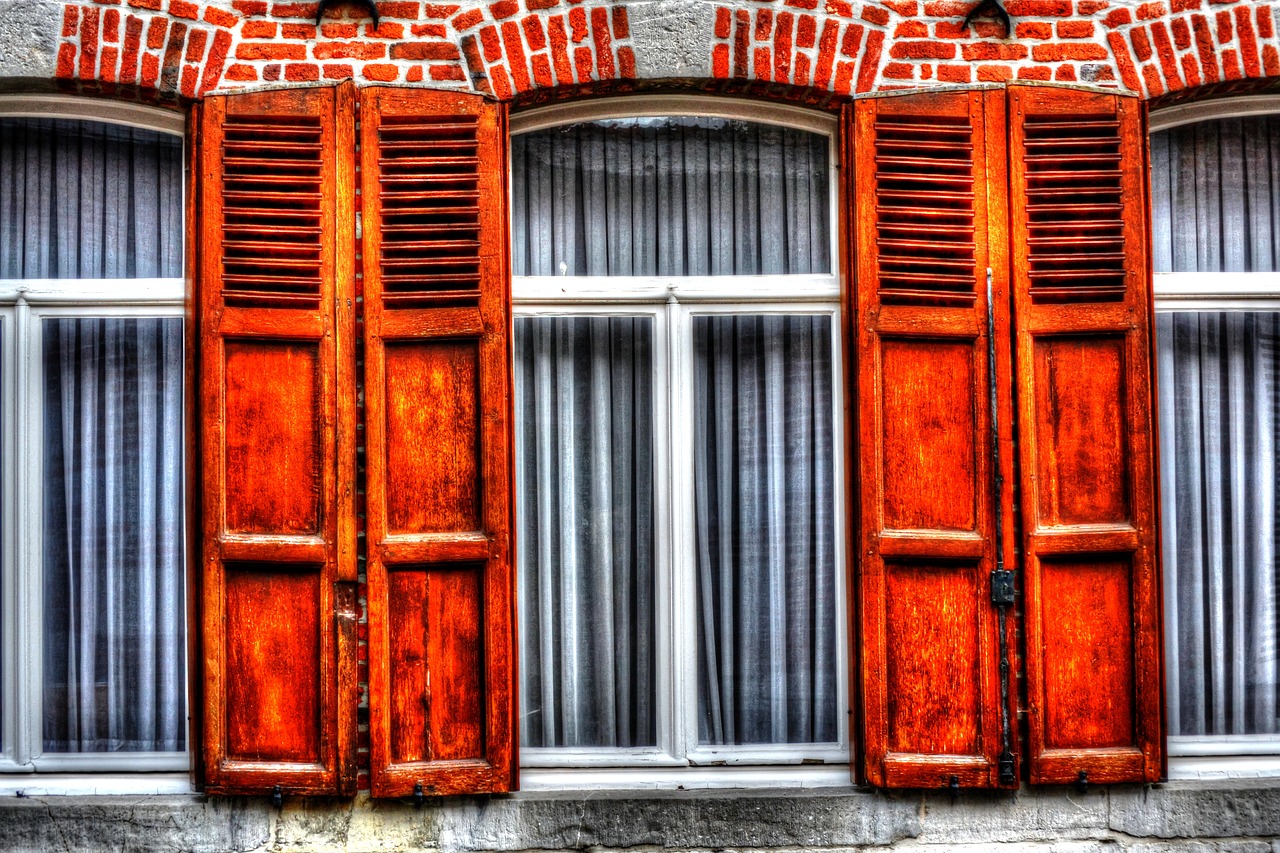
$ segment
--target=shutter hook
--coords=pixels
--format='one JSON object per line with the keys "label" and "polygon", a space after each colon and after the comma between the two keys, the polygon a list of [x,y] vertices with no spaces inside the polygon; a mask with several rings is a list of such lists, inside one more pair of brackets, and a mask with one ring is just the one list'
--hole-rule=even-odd
{"label": "shutter hook", "polygon": [[1087,794],[1088,786],[1089,785],[1088,780],[1087,771],[1081,770],[1078,775],[1076,783],[1077,789],[1081,795]]}
{"label": "shutter hook", "polygon": [[958,799],[960,791],[960,786],[958,776],[954,774],[949,776],[949,780],[947,787],[950,793],[952,803],[955,804]]}
{"label": "shutter hook", "polygon": [[283,802],[283,798],[281,786],[277,784],[273,788],[271,795],[271,801],[273,806],[278,809],[282,808]]}
{"label": "shutter hook", "polygon": [[413,794],[414,807],[419,809],[423,807],[425,798],[422,783],[419,781],[415,783]]}

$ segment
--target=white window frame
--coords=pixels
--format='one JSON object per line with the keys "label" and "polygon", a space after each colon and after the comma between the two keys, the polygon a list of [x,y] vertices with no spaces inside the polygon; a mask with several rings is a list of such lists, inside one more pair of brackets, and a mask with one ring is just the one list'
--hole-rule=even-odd
{"label": "white window frame", "polygon": [[[684,787],[755,787],[848,785],[849,736],[843,713],[849,706],[846,565],[847,520],[845,487],[844,390],[838,214],[838,128],[835,116],[793,107],[735,99],[671,95],[640,98],[610,98],[545,107],[511,116],[511,135],[592,120],[665,116],[725,117],[816,132],[828,139],[829,173],[830,273],[811,275],[706,276],[526,276],[513,278],[513,314],[517,317],[584,316],[644,316],[652,319],[654,331],[655,627],[657,720],[655,748],[521,748],[522,789]],[[831,325],[835,595],[838,741],[829,744],[705,745],[698,744],[695,526],[691,476],[693,455],[693,317],[728,314],[792,314],[829,316]]]}
{"label": "white window frame", "polygon": [[[182,276],[170,278],[103,279],[0,279],[0,440],[0,679],[0,793],[152,793],[189,791],[190,743],[186,752],[48,753],[43,752],[42,711],[43,701],[42,566],[43,410],[42,322],[62,318],[182,318],[185,313],[185,282]],[[185,146],[186,119],[182,114],[146,106],[67,96],[0,95],[0,118],[24,117],[73,119],[139,127],[179,137]],[[112,774],[147,771],[149,776],[67,775],[85,773]],[[185,153],[182,208],[185,223]]]}
{"label": "white window frame", "polygon": [[[1280,312],[1280,272],[1228,273],[1171,272],[1153,274],[1155,313],[1200,312]],[[1169,776],[1173,779],[1280,777],[1280,734],[1274,735],[1188,736],[1172,735],[1168,736]],[[1155,133],[1198,122],[1232,118],[1280,114],[1280,95],[1264,95],[1227,98],[1175,106],[1151,112],[1150,132]],[[1171,624],[1176,625],[1176,603],[1167,599],[1164,607],[1166,636],[1172,635]],[[1172,657],[1167,655],[1167,682],[1171,685],[1178,683]],[[1169,688],[1166,702],[1174,699],[1174,690]]]}

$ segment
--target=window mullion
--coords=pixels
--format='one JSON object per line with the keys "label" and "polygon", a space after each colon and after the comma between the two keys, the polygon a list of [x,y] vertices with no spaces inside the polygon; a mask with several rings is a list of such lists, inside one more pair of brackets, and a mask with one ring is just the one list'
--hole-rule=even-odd
{"label": "window mullion", "polygon": [[21,294],[14,309],[15,396],[14,423],[9,438],[14,448],[14,532],[15,604],[22,617],[22,630],[16,632],[15,644],[16,672],[14,759],[18,764],[28,764],[42,752],[41,728],[43,689],[42,657],[43,619],[41,580],[41,541],[39,521],[41,470],[40,438],[43,423],[39,384],[39,355],[41,339],[39,320]]}

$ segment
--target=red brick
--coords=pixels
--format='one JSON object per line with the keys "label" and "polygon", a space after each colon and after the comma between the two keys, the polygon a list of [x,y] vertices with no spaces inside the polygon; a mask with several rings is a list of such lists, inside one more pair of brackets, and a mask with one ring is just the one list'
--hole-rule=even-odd
{"label": "red brick", "polygon": [[148,27],[147,34],[147,48],[155,50],[159,49],[164,46],[167,33],[168,23],[167,19],[158,16],[152,18]]}
{"label": "red brick", "polygon": [[203,16],[205,21],[216,26],[229,29],[235,27],[240,20],[237,16],[222,9],[211,6],[206,6]]}
{"label": "red brick", "polygon": [[495,26],[487,26],[480,31],[481,44],[486,62],[496,62],[502,59],[503,51],[498,30]]}
{"label": "red brick", "polygon": [[446,29],[442,24],[415,24],[411,26],[411,34],[417,37],[442,38],[446,38]]}
{"label": "red brick", "polygon": [[433,80],[442,81],[446,80],[453,81],[465,81],[465,75],[461,67],[456,65],[435,65],[430,68],[430,75]]}
{"label": "red brick", "polygon": [[721,7],[717,9],[715,29],[715,37],[721,39],[728,39],[730,35],[731,29],[732,14],[728,8]]}
{"label": "red brick", "polygon": [[478,9],[474,9],[457,16],[452,22],[455,29],[461,32],[471,28],[482,22],[484,19],[483,13]]}
{"label": "red brick", "polygon": [[1270,5],[1259,5],[1256,10],[1257,28],[1258,37],[1262,39],[1270,39],[1274,37],[1274,22]]}
{"label": "red brick", "polygon": [[119,42],[119,22],[120,18],[119,11],[115,9],[109,9],[104,12],[102,23],[102,42],[114,44]]}
{"label": "red brick", "polygon": [[[240,34],[243,39],[266,39],[275,38],[277,31],[277,24],[269,21],[245,21],[241,28]],[[326,32],[326,37],[332,37],[338,34]],[[326,29],[331,26],[337,25],[326,25]]]}
{"label": "red brick", "polygon": [[1143,77],[1149,97],[1157,97],[1164,93],[1165,89],[1160,79],[1159,73],[1153,65],[1145,65],[1142,70]]}
{"label": "red brick", "polygon": [[879,64],[884,38],[884,33],[880,31],[870,31],[867,36],[865,48],[860,59],[857,83],[857,92],[870,92],[875,84],[875,76]]}
{"label": "red brick", "polygon": [[573,55],[575,69],[578,81],[583,82],[589,81],[592,77],[593,67],[591,50],[587,47],[579,47],[574,50]]}
{"label": "red brick", "polygon": [[129,0],[129,5],[135,8],[152,10],[156,11],[160,10],[162,4],[160,0]]}
{"label": "red brick", "polygon": [[56,72],[57,77],[65,79],[70,79],[75,77],[76,61],[76,50],[74,45],[64,41],[59,48]]}
{"label": "red brick", "polygon": [[139,80],[140,84],[146,87],[154,87],[158,82],[160,71],[160,59],[158,55],[149,53],[143,55],[141,63],[141,72]]}
{"label": "red brick", "polygon": [[180,89],[183,96],[190,98],[195,97],[198,78],[198,68],[194,66],[188,65],[182,69]]}
{"label": "red brick", "polygon": [[753,52],[753,56],[752,77],[757,80],[771,80],[772,59],[771,52],[768,47],[756,47]]}
{"label": "red brick", "polygon": [[406,82],[421,82],[423,79],[423,70],[421,66],[415,66],[408,69],[406,73]]}
{"label": "red brick", "polygon": [[921,80],[931,80],[933,76],[933,66],[927,63],[918,66],[919,74]]}
{"label": "red brick", "polygon": [[419,5],[415,2],[395,2],[391,0],[380,0],[378,7],[380,14],[380,21],[388,18],[408,20],[417,20],[419,13]]}
{"label": "red brick", "polygon": [[1199,65],[1194,54],[1186,54],[1181,57],[1181,78],[1187,87],[1197,87],[1202,85],[1202,80]]}
{"label": "red brick", "polygon": [[1221,45],[1232,41],[1233,36],[1232,16],[1230,10],[1220,10],[1216,15],[1216,34],[1217,42]]}
{"label": "red brick", "polygon": [[541,10],[551,8],[558,5],[559,0],[526,0],[526,8],[530,10]]}
{"label": "red brick", "polygon": [[586,14],[584,10],[580,8],[575,8],[570,10],[568,18],[571,32],[572,41],[575,43],[580,43],[586,40],[589,34]]}
{"label": "red brick", "polygon": [[1191,44],[1191,36],[1189,24],[1185,18],[1176,18],[1171,23],[1171,29],[1174,43],[1179,50],[1186,50],[1190,48]]}
{"label": "red brick", "polygon": [[1113,29],[1117,27],[1126,25],[1132,23],[1132,15],[1128,9],[1121,8],[1111,11],[1104,19],[1104,24],[1109,28]]}
{"label": "red brick", "polygon": [[1061,21],[1056,24],[1056,30],[1058,38],[1069,39],[1083,39],[1092,38],[1094,34],[1094,26],[1093,21]]}
{"label": "red brick", "polygon": [[389,64],[372,63],[364,65],[361,72],[363,77],[370,80],[381,82],[392,82],[396,80],[398,76],[399,70],[397,66]]}
{"label": "red brick", "polygon": [[1186,11],[1194,9],[1198,9],[1201,5],[1202,0],[1171,0],[1171,10],[1174,12]]}
{"label": "red brick", "polygon": [[929,34],[928,26],[923,22],[915,20],[901,22],[895,29],[893,34],[895,38],[927,38]]}
{"label": "red brick", "polygon": [[216,86],[221,77],[232,40],[232,34],[226,30],[221,30],[215,34],[213,42],[204,64],[204,73],[200,85],[200,93],[203,94]]}
{"label": "red brick", "polygon": [[[890,50],[890,57],[898,59],[953,59],[956,55],[956,45],[948,43],[941,43],[933,41],[908,41],[895,43]],[[966,44],[966,48],[971,46]]]}
{"label": "red brick", "polygon": [[[1004,4],[1007,11],[1013,18],[1030,17],[1066,17],[1072,15],[1072,5],[1071,0],[1009,0]],[[987,80],[991,78],[982,78],[980,73],[980,79]],[[1001,81],[1009,77],[1000,77]]]}
{"label": "red brick", "polygon": [[825,7],[826,12],[830,15],[847,18],[853,18],[853,13],[852,4],[844,0],[827,0]]}
{"label": "red brick", "polygon": [[1016,37],[1020,39],[1033,39],[1046,40],[1052,38],[1052,24],[1044,22],[1019,22],[1016,26]]}
{"label": "red brick", "polygon": [[1242,78],[1239,56],[1235,50],[1229,50],[1221,52],[1221,65],[1224,78],[1228,80],[1237,80]]}
{"label": "red brick", "polygon": [[816,19],[811,15],[801,15],[797,17],[796,38],[796,43],[799,48],[806,49],[812,48],[816,41]]}
{"label": "red brick", "polygon": [[973,37],[978,38],[1004,39],[1008,37],[1002,22],[998,23],[993,21],[979,21],[972,23],[972,31]]}
{"label": "red brick", "polygon": [[818,4],[818,0],[785,0],[787,6],[809,10],[817,9]]}
{"label": "red brick", "polygon": [[717,79],[727,79],[729,75],[729,60],[730,54],[728,44],[718,44],[713,47],[712,60],[712,69],[713,77]]}
{"label": "red brick", "polygon": [[[232,0],[232,7],[243,16],[264,15],[267,13],[268,5],[264,0]],[[253,77],[248,79],[256,79],[256,71]]]}
{"label": "red brick", "polygon": [[1057,68],[1054,75],[1054,79],[1061,82],[1073,82],[1077,81],[1077,76],[1074,67],[1069,65],[1064,65]]}
{"label": "red brick", "polygon": [[1247,6],[1239,6],[1234,9],[1240,45],[1240,52],[1246,76],[1252,78],[1261,76],[1261,65],[1259,57],[1259,48],[1251,17]]}
{"label": "red brick", "polygon": [[733,69],[733,77],[740,79],[746,78],[748,73],[747,67],[750,19],[750,14],[747,10],[738,9],[735,13]]}
{"label": "red brick", "polygon": [[1014,43],[979,42],[962,45],[962,57],[968,61],[986,61],[999,60],[1008,61],[1025,59],[1028,52],[1026,45]]}
{"label": "red brick", "polygon": [[846,27],[841,44],[841,53],[845,56],[856,59],[859,55],[859,47],[863,30],[862,26],[855,24],[851,24]]}
{"label": "red brick", "polygon": [[61,34],[63,38],[69,38],[76,35],[78,28],[78,21],[79,7],[72,5],[67,5],[64,9],[63,25]]}
{"label": "red brick", "polygon": [[366,38],[399,39],[404,38],[404,25],[401,23],[383,20],[380,20],[379,24],[376,28],[371,24],[364,25],[363,34]]}
{"label": "red brick", "polygon": [[501,20],[513,16],[519,12],[519,4],[513,0],[501,0],[490,5],[490,13],[495,20]]}
{"label": "red brick", "polygon": [[1046,81],[1050,80],[1052,76],[1051,69],[1046,66],[1031,66],[1018,69],[1017,76],[1018,80],[1027,80]]}
{"label": "red brick", "polygon": [[808,86],[809,84],[811,65],[809,58],[804,54],[796,54],[794,58],[795,62],[795,67],[793,79],[793,83],[798,86]]}
{"label": "red brick", "polygon": [[554,86],[554,80],[550,64],[545,54],[533,55],[531,59],[533,81],[536,86],[542,88],[550,88]]}
{"label": "red brick", "polygon": [[616,66],[614,61],[612,39],[609,26],[609,11],[603,7],[597,7],[591,11],[592,28],[596,50],[597,75],[602,80],[616,78]]}
{"label": "red brick", "polygon": [[1137,18],[1140,20],[1150,20],[1162,18],[1168,16],[1168,11],[1164,3],[1158,2],[1147,2],[1138,6],[1137,11]]}
{"label": "red brick", "polygon": [[507,20],[502,23],[501,28],[502,37],[505,48],[506,63],[516,91],[521,92],[526,91],[532,87],[528,71],[527,61],[519,26],[516,22]]}
{"label": "red brick", "polygon": [[1083,61],[1109,59],[1109,54],[1101,45],[1088,43],[1069,43],[1065,44],[1051,44],[1035,45],[1032,50],[1032,56],[1035,61],[1044,62],[1058,62],[1067,60]]}
{"label": "red brick", "polygon": [[390,54],[391,59],[416,60],[457,60],[461,58],[457,48],[454,44],[446,42],[405,42],[391,45]]}
{"label": "red brick", "polygon": [[83,80],[91,80],[95,78],[98,55],[98,41],[100,18],[100,9],[90,7],[84,10],[80,30],[80,46],[78,76]]}
{"label": "red brick", "polygon": [[940,81],[954,83],[967,83],[971,81],[971,67],[967,65],[939,65],[937,71],[937,76]]}
{"label": "red brick", "polygon": [[959,0],[934,0],[934,2],[926,2],[923,9],[924,15],[931,18],[949,18],[965,16],[972,7],[972,3]]}
{"label": "red brick", "polygon": [[773,79],[779,82],[791,82],[791,75],[792,67],[794,15],[788,11],[778,14],[775,30],[774,51],[774,74]]}
{"label": "red brick", "polygon": [[[242,42],[236,47],[235,58],[247,60],[266,60],[275,59],[302,60],[306,58],[306,46],[299,44],[284,44],[276,42]],[[329,58],[333,56],[351,55],[334,53],[335,49],[343,49],[345,45],[320,44],[315,47],[317,58]],[[354,45],[362,49],[363,45]]]}
{"label": "red brick", "polygon": [[252,66],[243,64],[234,64],[226,69],[225,76],[226,79],[236,81],[256,81],[258,78],[257,70]]}
{"label": "red brick", "polygon": [[889,14],[887,10],[871,6],[865,6],[862,11],[862,19],[876,25],[884,26],[888,24],[889,20]]}
{"label": "red brick", "polygon": [[325,79],[348,79],[354,77],[354,70],[353,65],[345,63],[329,63],[323,65],[323,75]]}
{"label": "red brick", "polygon": [[839,34],[839,24],[828,18],[824,23],[819,41],[818,54],[818,62],[814,72],[813,85],[820,88],[826,88],[830,80]]}
{"label": "red brick", "polygon": [[555,69],[558,85],[569,85],[574,82],[572,68],[567,52],[568,40],[564,25],[563,16],[556,15],[548,20],[547,25],[553,65]]}
{"label": "red brick", "polygon": [[908,17],[917,15],[919,10],[915,0],[881,0],[883,4],[899,14]]}
{"label": "red brick", "polygon": [[1268,44],[1263,46],[1263,64],[1266,75],[1271,76],[1280,76],[1280,54],[1273,45]]}
{"label": "red brick", "polygon": [[1175,53],[1171,46],[1167,27],[1157,23],[1147,26],[1154,44],[1155,54],[1159,61],[1166,85],[1172,89],[1175,83],[1180,77],[1178,66],[1174,59]]}
{"label": "red brick", "polygon": [[613,37],[616,39],[624,39],[629,38],[629,23],[626,6],[616,6],[612,9],[611,16],[613,31]]}
{"label": "red brick", "polygon": [[1110,0],[1077,0],[1076,9],[1078,14],[1082,16],[1091,16],[1096,14],[1104,9],[1108,8],[1110,4]]}
{"label": "red brick", "polygon": [[1218,82],[1221,77],[1218,67],[1215,54],[1215,47],[1207,19],[1202,15],[1192,15],[1192,26],[1202,70],[1207,83]]}
{"label": "red brick", "polygon": [[271,8],[271,16],[278,18],[300,18],[314,20],[317,14],[318,3],[293,2],[287,3],[274,3]]}
{"label": "red brick", "polygon": [[187,41],[185,56],[187,62],[199,63],[203,58],[207,40],[207,33],[202,30],[192,30]]}
{"label": "red brick", "polygon": [[289,40],[311,40],[316,38],[317,33],[314,24],[295,24],[285,23],[281,24],[280,31],[281,38]]}
{"label": "red brick", "polygon": [[[426,3],[423,7],[423,16],[428,18],[441,19],[445,19],[455,14],[461,7],[456,4],[442,4]],[[531,5],[530,8],[536,8]]]}
{"label": "red brick", "polygon": [[1139,62],[1146,62],[1152,57],[1152,47],[1147,32],[1144,28],[1139,27],[1130,31],[1129,35],[1133,48],[1133,54]]}
{"label": "red brick", "polygon": [[285,66],[284,71],[284,76],[287,81],[298,82],[317,81],[320,77],[320,69],[318,65],[310,63],[292,63]]}
{"label": "red brick", "polygon": [[933,23],[933,33],[936,38],[959,39],[966,39],[970,37],[970,33],[968,29],[962,27],[962,21],[950,21],[940,20]]}
{"label": "red brick", "polygon": [[188,31],[188,26],[180,21],[174,21],[170,27],[165,49],[161,63],[161,70],[159,84],[160,88],[170,90],[179,90],[181,84],[179,68],[183,45]]}
{"label": "red brick", "polygon": [[[143,24],[142,19],[134,15],[128,15],[125,24],[125,35],[122,55],[120,79],[121,83],[135,83],[137,78],[139,54]],[[228,40],[231,35],[227,34]]]}
{"label": "red brick", "polygon": [[542,51],[546,46],[546,37],[539,17],[533,15],[525,17],[521,24],[525,34],[525,39],[531,51]]}
{"label": "red brick", "polygon": [[199,8],[195,3],[187,2],[184,0],[170,0],[168,7],[168,13],[172,16],[192,20],[199,20]]}
{"label": "red brick", "polygon": [[842,94],[851,93],[851,89],[855,68],[855,62],[842,61],[837,64],[835,71],[835,77],[832,88],[835,91]]}
{"label": "red brick", "polygon": [[902,79],[909,80],[914,79],[914,68],[912,65],[903,63],[888,63],[884,68],[882,72],[882,76],[887,79]]}
{"label": "red brick", "polygon": [[772,32],[773,18],[773,14],[772,10],[766,8],[758,11],[756,15],[755,27],[753,37],[757,41],[765,41],[769,39]]}
{"label": "red brick", "polygon": [[1012,79],[1012,69],[1006,66],[998,65],[983,65],[978,68],[977,75],[979,82],[1001,82]]}

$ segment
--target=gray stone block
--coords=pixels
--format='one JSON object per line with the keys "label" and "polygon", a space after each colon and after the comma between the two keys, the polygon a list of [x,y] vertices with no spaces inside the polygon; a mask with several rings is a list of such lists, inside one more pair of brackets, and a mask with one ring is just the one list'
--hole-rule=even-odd
{"label": "gray stone block", "polygon": [[716,6],[701,0],[642,0],[627,4],[629,27],[636,59],[637,73],[641,79],[692,78],[711,78],[711,44],[714,34]]}
{"label": "gray stone block", "polygon": [[1140,838],[1216,838],[1280,836],[1280,789],[1275,780],[1241,780],[1229,782],[1172,782],[1157,786],[1115,786],[1110,791],[1110,828]]}
{"label": "gray stone block", "polygon": [[1082,840],[1099,838],[1108,834],[1108,815],[1107,792],[1099,788],[1082,795],[1072,790],[1060,788],[1023,788],[1016,792],[963,791],[953,805],[948,794],[930,792],[924,796],[921,841],[934,843],[1003,842],[1043,840]]}
{"label": "gray stone block", "polygon": [[62,4],[50,2],[21,2],[17,0],[0,0],[0,77],[48,79],[55,76],[58,49],[57,38],[62,26]]}

